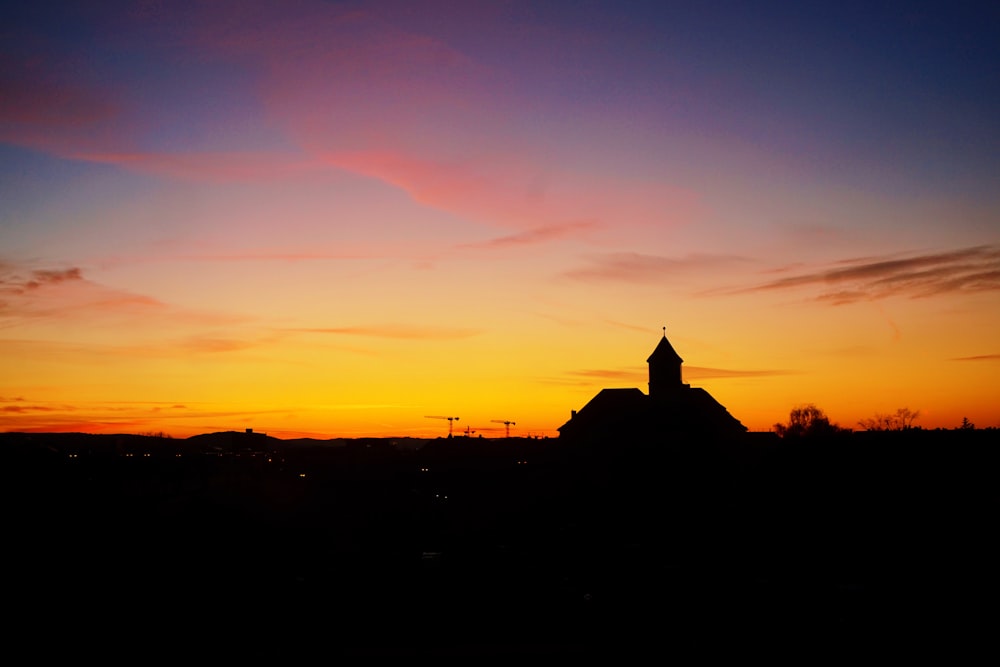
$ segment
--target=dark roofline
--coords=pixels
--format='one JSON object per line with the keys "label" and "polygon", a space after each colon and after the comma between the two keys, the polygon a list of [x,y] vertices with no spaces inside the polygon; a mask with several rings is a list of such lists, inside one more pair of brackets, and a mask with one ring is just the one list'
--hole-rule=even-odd
{"label": "dark roofline", "polygon": [[683,362],[683,360],[673,347],[667,338],[664,330],[664,335],[646,361],[649,363],[653,361],[655,357],[669,357],[672,361]]}

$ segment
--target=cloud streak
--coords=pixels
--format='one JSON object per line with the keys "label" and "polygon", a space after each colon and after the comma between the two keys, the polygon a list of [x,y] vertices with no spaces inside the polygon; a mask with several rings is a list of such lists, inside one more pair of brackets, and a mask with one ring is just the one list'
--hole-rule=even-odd
{"label": "cloud streak", "polygon": [[618,252],[589,255],[585,259],[590,265],[565,272],[564,276],[574,280],[586,282],[622,282],[636,284],[653,284],[682,275],[705,271],[726,269],[748,261],[741,257],[730,255],[694,254],[679,258],[675,258],[631,252]]}
{"label": "cloud streak", "polygon": [[692,366],[684,366],[683,371],[685,379],[716,379],[735,378],[768,377],[790,375],[797,374],[797,371],[778,369],[726,369]]}
{"label": "cloud streak", "polygon": [[39,412],[49,412],[63,410],[72,410],[72,408],[65,407],[63,408],[57,408],[49,406],[37,405],[9,405],[0,407],[0,411],[8,413],[12,413],[21,414]]}
{"label": "cloud streak", "polygon": [[[729,369],[693,366],[684,365],[683,370],[683,376],[685,380],[717,379],[767,377],[795,374],[795,371],[779,369]],[[645,384],[648,379],[648,369],[635,367],[627,369],[588,369],[567,372],[568,376],[579,379],[581,384],[586,384],[592,381],[602,381],[625,382],[637,384]]]}
{"label": "cloud streak", "polygon": [[983,361],[1000,361],[1000,353],[995,354],[975,355],[972,356],[960,357],[950,359],[953,361],[961,361],[966,362],[970,361],[974,362]]}
{"label": "cloud streak", "polygon": [[166,312],[167,306],[154,298],[104,287],[79,278],[71,279],[74,284],[64,286],[59,284],[67,281],[62,280],[34,285],[30,282],[23,288],[0,287],[0,293],[4,298],[0,302],[0,328],[7,328],[41,320],[69,320],[80,318],[93,322],[101,318],[114,317],[137,318]]}
{"label": "cloud streak", "polygon": [[230,325],[247,319],[216,312],[206,312],[179,308],[147,295],[127,291],[90,281],[80,267],[31,269],[30,263],[0,260],[0,329],[9,328],[44,320],[74,322],[103,323],[119,325],[149,325],[153,320],[174,325]]}
{"label": "cloud streak", "polygon": [[601,227],[596,221],[579,221],[544,226],[513,234],[484,241],[459,245],[458,248],[477,249],[502,249],[534,245],[585,236],[589,232]]}
{"label": "cloud streak", "polygon": [[558,237],[570,232],[576,233],[613,222],[617,225],[682,225],[697,216],[700,198],[694,193],[660,183],[626,182],[607,174],[599,178],[546,167],[525,148],[518,154],[501,148],[484,149],[481,154],[444,160],[399,149],[320,152],[330,166],[385,182],[404,191],[417,203],[481,221],[526,231],[496,241],[502,244],[515,245]]}
{"label": "cloud streak", "polygon": [[730,290],[732,294],[789,290],[801,288],[821,290],[813,299],[823,303],[842,305],[864,300],[876,300],[895,296],[922,298],[948,294],[961,294],[1000,290],[1000,246],[983,245],[946,252],[919,255],[902,258],[866,258],[845,260],[830,268],[817,270],[762,283],[753,287]]}
{"label": "cloud streak", "polygon": [[637,368],[635,369],[591,369],[575,371],[570,371],[568,374],[572,376],[592,380],[634,381],[638,382],[646,378],[646,372],[642,369]]}
{"label": "cloud streak", "polygon": [[[203,432],[231,428],[233,422],[243,422],[248,418],[258,418],[262,415],[284,413],[286,410],[274,409],[236,410],[213,406],[200,406],[195,409],[180,404],[123,401],[119,402],[83,402],[73,405],[60,404],[44,405],[31,405],[29,409],[19,409],[17,405],[0,407],[0,431],[23,432],[27,433],[40,432],[125,433],[161,427],[165,422],[181,431]],[[223,423],[212,425],[203,423],[210,419],[225,419]]]}
{"label": "cloud streak", "polygon": [[0,294],[19,295],[31,290],[35,290],[47,285],[54,285],[66,282],[83,280],[82,271],[77,267],[62,269],[35,269],[26,271],[13,263],[5,262],[0,262]]}
{"label": "cloud streak", "polygon": [[[373,178],[404,191],[417,203],[467,219],[518,231],[481,244],[490,248],[515,247],[552,241],[587,232],[586,219],[607,227],[683,225],[698,214],[700,195],[652,177],[645,180],[559,164],[551,144],[524,137],[520,129],[532,122],[534,97],[525,95],[505,67],[471,55],[476,49],[460,48],[420,27],[404,28],[397,18],[365,4],[348,7],[316,0],[300,0],[279,9],[258,3],[248,12],[242,3],[204,3],[130,13],[126,18],[113,11],[94,16],[109,51],[134,49],[148,45],[183,50],[192,88],[173,89],[178,63],[153,58],[143,81],[112,75],[114,65],[96,58],[88,66],[93,75],[64,81],[65,64],[25,43],[16,63],[0,70],[0,84],[17,96],[0,100],[0,139],[45,150],[58,156],[171,178],[210,183],[276,180],[323,168]],[[177,116],[169,113],[183,92],[201,94],[215,80],[198,78],[233,64],[243,69],[247,78],[231,84],[245,102],[233,109],[222,128],[212,115],[185,117],[198,132],[223,137],[200,152],[164,140]],[[243,124],[275,140],[281,150],[260,150],[257,143],[243,152],[226,152]],[[462,11],[490,34],[497,29],[494,14],[505,24],[507,11],[477,7]],[[168,93],[160,106],[150,104],[148,92],[161,84]],[[567,158],[580,159],[576,149]]]}
{"label": "cloud streak", "polygon": [[448,340],[468,338],[481,334],[481,330],[469,328],[424,326],[407,324],[387,324],[383,325],[318,328],[298,328],[291,331],[303,333],[344,336],[352,336],[397,339],[412,340]]}
{"label": "cloud streak", "polygon": [[229,338],[205,336],[193,336],[182,341],[178,347],[182,350],[193,353],[204,353],[213,354],[220,353],[237,352],[259,347],[263,341],[254,341]]}

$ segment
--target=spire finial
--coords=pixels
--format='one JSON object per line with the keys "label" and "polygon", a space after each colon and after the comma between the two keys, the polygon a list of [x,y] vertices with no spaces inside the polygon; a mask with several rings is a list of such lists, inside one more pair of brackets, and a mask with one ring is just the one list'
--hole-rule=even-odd
{"label": "spire finial", "polygon": [[665,339],[665,326],[661,327],[663,328],[663,336]]}

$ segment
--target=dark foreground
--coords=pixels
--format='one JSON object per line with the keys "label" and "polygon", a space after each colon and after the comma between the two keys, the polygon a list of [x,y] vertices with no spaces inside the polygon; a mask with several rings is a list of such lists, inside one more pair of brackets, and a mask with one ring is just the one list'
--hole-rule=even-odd
{"label": "dark foreground", "polygon": [[996,432],[856,435],[829,442],[786,443],[765,438],[734,442],[568,444],[555,441],[442,439],[404,448],[387,441],[357,441],[337,446],[223,434],[180,442],[156,438],[0,434],[4,464],[4,598],[8,646],[29,649],[36,658],[92,657],[96,659],[213,658],[301,661],[343,656],[731,657],[856,658],[875,649],[897,657],[904,653],[987,651],[992,655],[998,617],[1000,497]]}

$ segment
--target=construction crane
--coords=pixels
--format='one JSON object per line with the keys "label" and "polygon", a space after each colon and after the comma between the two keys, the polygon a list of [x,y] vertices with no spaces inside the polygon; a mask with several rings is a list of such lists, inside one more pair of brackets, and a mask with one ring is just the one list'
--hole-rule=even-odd
{"label": "construction crane", "polygon": [[510,437],[509,432],[511,425],[516,425],[515,421],[505,420],[491,420],[492,422],[497,423],[501,423],[505,425],[506,429],[506,437],[508,438]]}
{"label": "construction crane", "polygon": [[426,416],[426,418],[443,419],[448,420],[449,424],[449,432],[448,437],[451,438],[453,430],[453,422],[459,420],[459,417],[437,416]]}

